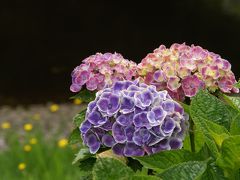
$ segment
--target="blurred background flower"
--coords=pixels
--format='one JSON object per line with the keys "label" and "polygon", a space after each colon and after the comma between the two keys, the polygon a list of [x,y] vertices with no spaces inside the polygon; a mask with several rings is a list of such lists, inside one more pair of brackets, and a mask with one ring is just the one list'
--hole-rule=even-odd
{"label": "blurred background flower", "polygon": [[11,128],[11,124],[8,122],[3,122],[1,125],[2,130],[3,129],[7,129]]}
{"label": "blurred background flower", "polygon": [[22,171],[26,168],[26,164],[25,163],[21,163],[18,165],[18,169],[21,171]]}

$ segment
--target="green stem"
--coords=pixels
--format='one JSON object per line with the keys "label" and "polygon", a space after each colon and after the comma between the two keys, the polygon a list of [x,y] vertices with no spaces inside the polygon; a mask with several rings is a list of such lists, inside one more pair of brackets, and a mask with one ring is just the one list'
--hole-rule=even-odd
{"label": "green stem", "polygon": [[190,139],[190,143],[192,152],[195,152],[195,143],[194,128],[194,124],[191,118],[189,120],[190,126],[189,133]]}

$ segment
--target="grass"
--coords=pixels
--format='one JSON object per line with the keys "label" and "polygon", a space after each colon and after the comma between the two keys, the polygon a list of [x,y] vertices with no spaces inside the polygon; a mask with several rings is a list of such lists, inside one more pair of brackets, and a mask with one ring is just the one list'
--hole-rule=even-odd
{"label": "grass", "polygon": [[[66,115],[65,119],[61,114],[66,114],[60,112],[61,120],[59,117],[59,125],[51,133],[52,127],[47,129],[44,123],[47,123],[53,119],[53,116],[57,116],[57,112],[56,112],[42,120],[38,122],[32,120],[28,120],[27,123],[33,124],[33,129],[28,131],[24,130],[23,125],[26,123],[26,120],[21,123],[18,121],[11,121],[11,127],[5,129],[0,127],[0,139],[3,140],[5,145],[1,145],[1,141],[0,142],[0,180],[53,180],[55,179],[60,180],[81,179],[82,175],[78,167],[72,165],[72,161],[79,148],[76,146],[70,146],[64,141],[68,134],[62,132],[66,130],[67,124],[72,123],[70,118],[68,116],[72,116],[75,112]],[[35,138],[38,142],[31,142],[31,138]],[[19,167],[20,163],[24,163],[25,167]],[[55,117],[55,122],[57,122],[58,117]],[[28,147],[24,149],[24,145],[28,145]],[[72,129],[68,129],[69,133]],[[59,142],[62,138],[62,143]],[[0,115],[0,120],[2,118]]]}

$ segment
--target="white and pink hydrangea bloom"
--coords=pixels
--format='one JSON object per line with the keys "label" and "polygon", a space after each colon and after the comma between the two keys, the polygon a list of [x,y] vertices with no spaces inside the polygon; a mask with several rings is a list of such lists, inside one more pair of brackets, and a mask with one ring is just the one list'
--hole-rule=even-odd
{"label": "white and pink hydrangea bloom", "polygon": [[163,44],[158,48],[154,50],[154,52],[147,55],[138,66],[138,76],[140,76],[144,82],[148,84],[155,85],[158,90],[167,90],[172,97],[179,100],[184,100],[185,97],[194,97],[200,88],[204,89],[208,89],[209,91],[214,92],[218,89],[225,93],[238,93],[240,89],[238,89],[233,86],[236,82],[235,76],[231,70],[231,64],[226,60],[222,58],[218,55],[200,47],[201,46],[188,46],[184,44],[173,44],[170,48],[166,48]]}
{"label": "white and pink hydrangea bloom", "polygon": [[86,86],[87,89],[91,91],[100,90],[106,85],[110,85],[119,80],[132,80],[132,79],[136,74],[137,64],[132,61],[123,58],[122,54],[117,53],[111,54],[113,53],[107,53],[103,54],[101,53],[97,53],[94,55],[90,56],[82,61],[82,64],[76,67],[73,71],[71,75],[72,75],[72,84],[70,88],[71,92],[78,92],[83,88],[81,87]]}

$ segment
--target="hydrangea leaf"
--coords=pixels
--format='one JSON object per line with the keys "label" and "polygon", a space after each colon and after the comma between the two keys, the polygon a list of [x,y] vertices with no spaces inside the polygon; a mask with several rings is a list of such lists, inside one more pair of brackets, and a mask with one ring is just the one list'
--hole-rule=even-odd
{"label": "hydrangea leaf", "polygon": [[87,103],[93,101],[95,98],[95,94],[97,94],[93,91],[90,91],[86,89],[81,90],[78,94],[77,94],[71,97],[70,99],[81,99],[82,101]]}
{"label": "hydrangea leaf", "polygon": [[234,135],[240,135],[240,113],[237,114],[237,115],[233,120],[231,124],[230,131],[231,134]]}
{"label": "hydrangea leaf", "polygon": [[159,153],[148,156],[140,157],[134,157],[134,159],[138,160],[144,167],[158,171],[162,170],[160,169],[165,169],[177,164],[188,161],[193,160],[197,158],[196,154],[194,154],[188,151],[181,149],[182,150],[177,150],[165,151],[159,152]]}
{"label": "hydrangea leaf", "polygon": [[240,88],[240,79],[234,86],[237,88]]}
{"label": "hydrangea leaf", "polygon": [[92,170],[94,166],[94,165],[96,162],[96,158],[92,157],[88,158],[84,160],[81,160],[79,166],[78,166],[80,170],[79,174],[81,174],[81,179],[92,179]]}
{"label": "hydrangea leaf", "polygon": [[224,94],[221,94],[221,98],[222,96],[224,100],[231,106],[236,110],[239,112],[240,112],[240,97],[234,96],[228,96]]}
{"label": "hydrangea leaf", "polygon": [[87,159],[92,156],[94,155],[90,154],[89,149],[87,148],[81,148],[78,153],[77,153],[75,158],[72,163],[73,164],[77,163],[78,161],[82,161]]}
{"label": "hydrangea leaf", "polygon": [[78,127],[74,129],[71,133],[68,139],[68,142],[70,145],[75,144],[81,141],[80,132]]}
{"label": "hydrangea leaf", "polygon": [[[199,152],[203,146],[205,142],[204,139],[204,137],[203,133],[200,128],[195,126],[194,129],[194,140],[195,148],[195,152]],[[189,133],[185,138],[184,140],[183,149],[191,151],[191,146]]]}
{"label": "hydrangea leaf", "polygon": [[230,127],[230,133],[233,135],[240,135],[240,97],[230,96],[228,96],[224,94],[220,94],[220,97],[224,99],[223,100],[229,104],[229,108],[228,106],[229,111],[232,116],[232,121]]}
{"label": "hydrangea leaf", "polygon": [[224,173],[222,169],[217,166],[215,161],[213,162],[208,164],[207,167],[206,171],[204,173],[201,177],[200,180],[226,180],[225,176],[224,178]]}
{"label": "hydrangea leaf", "polygon": [[131,180],[159,180],[159,177],[148,175],[134,175]]}
{"label": "hydrangea leaf", "polygon": [[223,141],[221,151],[222,149],[222,151],[216,162],[218,166],[222,167],[223,169],[236,170],[240,168],[240,156],[239,158],[240,150],[240,136],[238,135],[236,136],[232,136],[228,138]]}
{"label": "hydrangea leaf", "polygon": [[93,179],[98,180],[111,180],[115,179],[128,180],[132,178],[134,174],[134,172],[127,166],[120,161],[115,159],[109,158],[98,158],[94,166],[93,171]]}
{"label": "hydrangea leaf", "polygon": [[196,96],[194,97],[193,98],[191,104],[191,112],[195,111],[194,112],[194,116],[203,118],[223,126],[229,129],[231,120],[232,120],[232,117],[229,113],[227,106],[220,100],[214,96],[210,94],[206,91],[200,90]]}
{"label": "hydrangea leaf", "polygon": [[86,112],[86,109],[83,110],[79,113],[73,118],[73,122],[76,127],[79,127],[82,122],[84,121]]}
{"label": "hydrangea leaf", "polygon": [[206,120],[206,119],[193,116],[193,120],[194,120],[196,126],[203,132],[204,138],[205,141],[213,155],[216,158],[218,155],[219,154],[218,147],[221,147],[223,140],[229,137],[229,133],[226,128],[215,123],[211,121]]}
{"label": "hydrangea leaf", "polygon": [[200,178],[205,171],[206,171],[207,165],[207,161],[191,161],[187,162],[184,162],[165,170],[165,171],[158,175],[164,180],[169,180],[169,179],[173,180],[177,180],[181,179],[186,180],[194,180]]}

